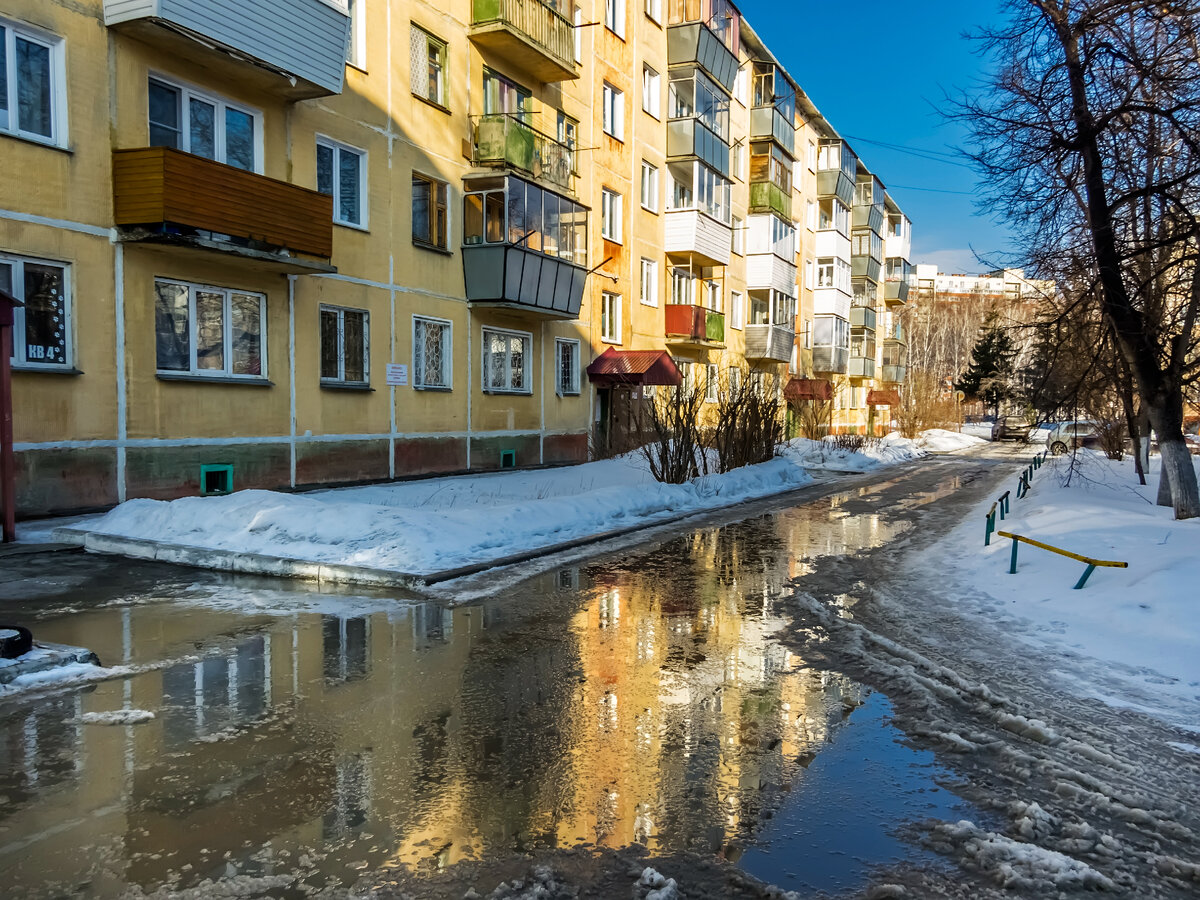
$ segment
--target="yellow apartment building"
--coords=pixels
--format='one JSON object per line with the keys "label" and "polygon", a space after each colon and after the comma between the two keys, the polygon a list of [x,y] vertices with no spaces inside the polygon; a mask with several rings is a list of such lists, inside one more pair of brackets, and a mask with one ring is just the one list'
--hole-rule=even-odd
{"label": "yellow apartment building", "polygon": [[[886,327],[893,271],[891,221],[908,222],[729,0],[11,0],[0,15],[0,283],[23,301],[13,359],[19,515],[28,516],[101,508],[132,498],[221,493],[245,488],[298,488],[587,460],[593,433],[604,433],[648,386],[703,378],[714,404],[725,370],[766,371],[794,381],[789,398],[806,403],[830,393],[836,428],[866,428],[876,391],[893,390],[904,378],[887,341],[866,334]],[[907,249],[896,248],[897,277],[907,291]],[[885,324],[865,310],[874,296]]]}

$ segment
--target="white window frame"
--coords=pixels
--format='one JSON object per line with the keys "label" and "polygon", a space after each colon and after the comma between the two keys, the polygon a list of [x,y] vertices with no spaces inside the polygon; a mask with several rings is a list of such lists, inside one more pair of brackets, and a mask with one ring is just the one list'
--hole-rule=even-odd
{"label": "white window frame", "polygon": [[[601,304],[601,339],[604,343],[620,345],[622,341],[622,294],[608,291],[602,291]],[[606,308],[611,304],[611,310]]]}
{"label": "white window frame", "polygon": [[709,310],[715,312],[723,312],[723,293],[721,283],[715,279],[706,279],[703,281],[704,289],[704,307]]}
{"label": "white window frame", "polygon": [[180,150],[190,153],[189,101],[193,98],[215,106],[214,123],[214,146],[217,151],[216,162],[229,165],[226,158],[225,121],[224,109],[231,109],[241,112],[251,117],[254,130],[254,166],[250,171],[261,175],[264,171],[264,155],[263,114],[261,110],[195,87],[187,83],[151,70],[146,79],[147,98],[146,121],[149,134],[149,81],[156,81],[179,92],[180,140]]}
{"label": "white window frame", "polygon": [[[318,347],[323,336],[320,332],[321,326],[320,314],[324,312],[333,312],[337,314],[337,329],[338,333],[337,348],[339,374],[335,377],[319,376],[320,384],[325,385],[344,385],[361,387],[370,385],[370,312],[365,309],[339,306],[331,304],[319,304],[318,313]],[[346,312],[361,314],[363,318],[363,380],[347,380],[345,373],[345,316]],[[320,371],[320,356],[318,352],[318,374]]]}
{"label": "white window frame", "polygon": [[647,63],[643,63],[642,104],[643,111],[650,115],[657,120],[661,120],[661,75]]}
{"label": "white window frame", "polygon": [[[250,380],[267,382],[269,373],[268,362],[268,318],[267,295],[263,292],[192,282],[174,278],[155,276],[153,280],[155,287],[154,303],[157,304],[157,286],[160,282],[188,288],[189,369],[161,369],[157,367],[157,347],[156,352],[156,374],[167,377],[179,376],[209,379],[215,381],[237,381]],[[260,375],[234,374],[232,370],[232,316],[230,312],[231,296],[235,293],[260,297]],[[199,368],[197,364],[197,342],[196,291],[207,291],[223,294],[223,354],[224,368],[220,370]]]}
{"label": "white window frame", "polygon": [[640,302],[644,305],[650,307],[659,307],[659,287],[658,262],[654,259],[642,257],[640,267]]}
{"label": "white window frame", "polygon": [[604,132],[618,141],[624,141],[623,123],[624,119],[624,92],[605,80],[602,84],[602,127]]}
{"label": "white window frame", "polygon": [[731,234],[731,252],[736,255],[744,256],[746,252],[746,226],[745,222],[740,216],[732,215]]}
{"label": "white window frame", "polygon": [[[423,315],[412,315],[412,387],[416,390],[441,391],[451,391],[453,387],[453,324],[452,320]],[[423,337],[421,326],[427,323],[445,327],[443,334],[442,363],[445,385],[431,385],[425,380],[426,366],[418,364],[417,348]]]}
{"label": "white window frame", "polygon": [[[529,332],[481,326],[482,357],[481,386],[482,391],[491,394],[505,394],[528,395],[533,394],[532,370],[533,334]],[[523,364],[523,374],[524,388],[511,388],[511,364],[505,364],[504,369],[509,386],[505,387],[489,387],[490,363],[490,339],[494,334],[510,338],[519,338],[524,341]],[[506,351],[506,356],[512,351]]]}
{"label": "white window frame", "polygon": [[[581,375],[580,371],[581,343],[579,339],[555,338],[555,382],[557,395],[561,397],[576,396],[581,395]],[[572,354],[571,373],[572,384],[564,385],[562,381],[562,353],[569,348]]]}
{"label": "white window frame", "polygon": [[704,403],[715,403],[719,401],[719,367],[715,364],[706,364],[705,398]]}
{"label": "white window frame", "polygon": [[816,172],[818,163],[818,150],[816,142],[809,140],[807,150],[807,166],[810,171]]}
{"label": "white window frame", "polygon": [[604,0],[605,6],[605,27],[623,40],[625,36],[625,25],[626,13],[625,0]]}
{"label": "white window frame", "polygon": [[603,239],[618,244],[622,243],[623,229],[623,198],[621,194],[606,187],[602,187],[601,234]]}
{"label": "white window frame", "polygon": [[[0,124],[0,134],[6,134],[46,145],[65,148],[68,144],[67,93],[65,65],[65,39],[61,36],[25,25],[0,16],[0,28],[4,28],[5,56],[7,69],[7,121]],[[20,129],[17,82],[16,41],[18,36],[25,41],[45,47],[49,52],[50,136]]]}
{"label": "white window frame", "polygon": [[63,334],[64,361],[59,363],[27,359],[27,346],[24,338],[25,326],[25,309],[19,306],[13,310],[14,318],[12,332],[13,349],[12,366],[14,370],[61,371],[72,371],[74,367],[72,283],[70,264],[62,261],[0,253],[0,263],[11,267],[12,277],[12,294],[22,301],[26,301],[25,292],[24,264],[29,263],[62,269],[62,289],[64,313]]}
{"label": "white window frame", "polygon": [[645,0],[644,8],[646,16],[657,24],[662,25],[662,0]]}
{"label": "white window frame", "polygon": [[642,159],[641,168],[641,205],[643,209],[657,214],[659,210],[659,168],[648,161]]}
{"label": "white window frame", "polygon": [[730,327],[737,330],[742,330],[744,323],[744,295],[738,291],[730,291],[730,315],[729,315]]}
{"label": "white window frame", "polygon": [[582,62],[582,54],[583,18],[583,10],[581,5],[576,4],[573,15],[574,35],[574,48],[575,60],[578,64]]}
{"label": "white window frame", "polygon": [[[321,134],[316,134],[316,146],[327,148],[333,152],[334,160],[332,176],[333,198],[333,222],[339,225],[364,231],[368,230],[369,220],[368,159],[367,151],[333,139]],[[358,157],[359,165],[359,176],[358,205],[361,221],[357,222],[342,218],[340,214],[342,192],[340,174],[340,157],[344,152]]]}
{"label": "white window frame", "polygon": [[346,0],[345,7],[350,20],[350,34],[347,49],[346,63],[351,66],[362,71],[367,71],[366,48],[366,5],[369,0]]}

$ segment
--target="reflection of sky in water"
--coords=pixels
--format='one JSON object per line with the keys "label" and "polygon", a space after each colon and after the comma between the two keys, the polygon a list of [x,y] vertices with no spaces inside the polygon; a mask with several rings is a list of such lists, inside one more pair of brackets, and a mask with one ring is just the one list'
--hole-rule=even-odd
{"label": "reflection of sky in water", "polygon": [[[745,852],[747,868],[781,884],[829,886],[860,878],[866,864],[907,854],[882,823],[934,814],[952,799],[932,789],[929,762],[896,742],[881,696],[846,717],[864,690],[840,675],[812,668],[774,637],[787,623],[781,604],[787,583],[819,557],[881,546],[908,525],[853,513],[856,497],[848,496],[679,538],[641,556],[552,573],[521,587],[519,594],[453,610],[431,603],[317,593],[305,586],[213,575],[135,592],[118,583],[72,590],[70,602],[83,611],[41,621],[41,638],[94,646],[107,664],[169,662],[125,681],[108,682],[37,715],[0,710],[0,753],[9,770],[7,812],[0,812],[0,876],[24,896],[89,882],[96,896],[118,895],[129,885],[189,887],[210,876],[294,873],[302,858],[306,884],[350,883],[366,870],[393,864],[421,871],[532,848],[643,843],[653,851]],[[136,727],[82,728],[72,721],[80,712],[152,709],[156,720]],[[761,812],[783,795],[783,807],[763,835],[772,856],[755,845]],[[782,860],[807,859],[794,878]]]}
{"label": "reflection of sky in water", "polygon": [[966,817],[976,818],[979,814],[948,791],[937,786],[934,781],[949,781],[951,776],[936,764],[932,753],[905,745],[902,734],[889,723],[890,705],[885,696],[872,692],[812,762],[771,820],[737,862],[744,870],[786,890],[843,892],[863,889],[871,867],[891,861],[945,865],[940,859],[900,840],[894,832],[899,824],[929,818],[956,820]]}

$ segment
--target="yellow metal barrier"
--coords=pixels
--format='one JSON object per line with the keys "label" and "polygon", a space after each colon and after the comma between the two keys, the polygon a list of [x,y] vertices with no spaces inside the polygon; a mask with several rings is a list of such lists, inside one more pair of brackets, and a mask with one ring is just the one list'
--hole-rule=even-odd
{"label": "yellow metal barrier", "polygon": [[1012,539],[1012,546],[1010,568],[1010,574],[1016,574],[1019,543],[1024,543],[1085,563],[1087,567],[1074,589],[1082,589],[1090,576],[1097,567],[1128,568],[1128,562],[1100,560],[1076,554],[1024,536],[1004,531],[998,531],[997,536]]}

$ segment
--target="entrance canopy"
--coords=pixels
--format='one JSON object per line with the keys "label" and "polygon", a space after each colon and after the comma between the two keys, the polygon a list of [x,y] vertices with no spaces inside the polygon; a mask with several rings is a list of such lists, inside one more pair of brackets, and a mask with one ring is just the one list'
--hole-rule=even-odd
{"label": "entrance canopy", "polygon": [[885,406],[898,407],[901,403],[898,391],[894,389],[886,390],[872,390],[868,391],[867,406]]}
{"label": "entrance canopy", "polygon": [[828,402],[833,399],[833,387],[829,380],[793,378],[786,386],[784,392],[785,399],[790,402],[801,402],[805,401]]}
{"label": "entrance canopy", "polygon": [[682,375],[667,351],[632,351],[618,350],[610,347],[587,368],[589,380],[600,387],[616,385],[654,385],[679,386],[682,382]]}

